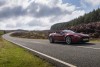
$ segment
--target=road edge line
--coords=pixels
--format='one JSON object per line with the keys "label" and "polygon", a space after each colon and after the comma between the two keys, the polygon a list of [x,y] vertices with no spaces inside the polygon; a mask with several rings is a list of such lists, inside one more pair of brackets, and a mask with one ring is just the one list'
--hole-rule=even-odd
{"label": "road edge line", "polygon": [[74,65],[63,61],[53,57],[40,52],[27,47],[15,42],[8,40],[7,39],[3,37],[4,39],[17,45],[29,50],[36,53],[48,58],[58,62],[70,67],[78,67]]}

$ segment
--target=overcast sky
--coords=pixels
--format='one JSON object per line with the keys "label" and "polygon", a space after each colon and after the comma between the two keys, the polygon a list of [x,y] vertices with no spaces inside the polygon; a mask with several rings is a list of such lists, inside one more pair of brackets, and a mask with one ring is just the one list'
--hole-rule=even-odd
{"label": "overcast sky", "polygon": [[7,30],[16,29],[33,30],[41,30],[50,29],[50,26],[56,23],[69,21],[91,11],[94,9],[96,9],[100,7],[100,0],[0,0],[0,29],[3,29]]}

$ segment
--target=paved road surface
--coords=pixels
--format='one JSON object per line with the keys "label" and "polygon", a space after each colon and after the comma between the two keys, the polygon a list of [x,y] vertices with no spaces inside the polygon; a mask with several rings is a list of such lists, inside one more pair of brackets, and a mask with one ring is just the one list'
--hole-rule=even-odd
{"label": "paved road surface", "polygon": [[56,43],[52,44],[48,42],[50,41],[46,40],[38,39],[28,39],[20,38],[10,37],[9,34],[5,34],[7,35],[3,35],[3,39],[4,37],[5,39],[17,44],[18,44],[23,47],[28,49],[36,53],[38,54],[36,55],[41,55],[44,59],[48,59],[49,61],[53,63],[58,67],[100,67],[100,45],[98,42],[97,44],[93,43],[79,44],[67,45],[64,43]]}

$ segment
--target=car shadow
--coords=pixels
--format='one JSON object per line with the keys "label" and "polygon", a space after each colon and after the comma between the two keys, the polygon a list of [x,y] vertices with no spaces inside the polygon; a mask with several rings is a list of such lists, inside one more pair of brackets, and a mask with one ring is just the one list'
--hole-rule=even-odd
{"label": "car shadow", "polygon": [[[70,44],[70,46],[86,46],[97,45],[94,43],[72,43],[74,44]],[[64,42],[56,42],[53,44],[62,45],[69,45]]]}
{"label": "car shadow", "polygon": [[74,46],[88,46],[97,45],[94,43],[80,43],[76,44],[77,43],[73,44],[70,45]]}

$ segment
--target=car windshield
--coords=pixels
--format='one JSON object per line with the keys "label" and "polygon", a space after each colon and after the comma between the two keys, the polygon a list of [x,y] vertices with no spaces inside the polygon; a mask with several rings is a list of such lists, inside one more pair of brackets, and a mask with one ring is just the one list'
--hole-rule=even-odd
{"label": "car windshield", "polygon": [[68,33],[76,33],[74,31],[68,30],[64,30],[61,32]]}

